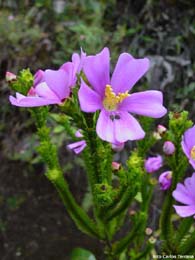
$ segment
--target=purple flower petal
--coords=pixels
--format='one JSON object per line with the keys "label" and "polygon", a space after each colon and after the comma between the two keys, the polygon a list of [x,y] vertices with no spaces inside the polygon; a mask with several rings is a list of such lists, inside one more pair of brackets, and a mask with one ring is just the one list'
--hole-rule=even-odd
{"label": "purple flower petal", "polygon": [[40,97],[46,98],[47,99],[58,100],[58,103],[61,103],[61,101],[55,93],[49,88],[45,82],[38,84],[35,88],[35,90],[36,94]]}
{"label": "purple flower petal", "polygon": [[21,107],[36,107],[48,105],[53,104],[57,104],[59,100],[55,100],[47,99],[39,97],[24,96],[18,93],[16,93],[16,98],[12,96],[9,97],[10,103],[13,105]]}
{"label": "purple flower petal", "polygon": [[120,112],[119,117],[120,115],[120,119],[114,121],[115,139],[119,142],[125,142],[128,140],[138,140],[144,138],[145,134],[143,130],[137,120],[131,115],[127,112],[126,112],[122,111],[124,112]]}
{"label": "purple flower petal", "polygon": [[178,183],[175,191],[174,189],[172,196],[173,194],[174,199],[179,202],[185,204],[190,205],[194,203],[195,203],[194,200],[190,197],[186,188],[183,184],[179,183],[179,185]]}
{"label": "purple flower petal", "polygon": [[171,171],[168,171],[164,172],[160,175],[158,180],[160,185],[160,189],[162,190],[166,190],[170,188],[172,181],[172,173]]}
{"label": "purple flower petal", "polygon": [[76,73],[74,65],[72,62],[67,62],[63,64],[60,68],[60,70],[66,71],[65,72],[68,76],[66,82],[67,82],[67,86],[69,87],[73,87],[76,83]]}
{"label": "purple flower petal", "polygon": [[84,61],[83,69],[86,76],[89,82],[96,92],[98,92],[101,96],[102,97],[104,96],[105,86],[108,84],[110,84],[110,78],[109,74],[110,64],[109,66],[110,60],[109,48],[104,48],[100,53],[94,56],[87,56]]}
{"label": "purple flower petal", "polygon": [[124,99],[119,108],[120,110],[129,111],[129,112],[150,117],[157,118],[161,117],[165,115],[167,111],[163,106],[162,104],[163,100],[162,93],[159,91],[143,91],[145,92],[134,93],[132,94],[128,97]]}
{"label": "purple flower petal", "polygon": [[114,151],[119,152],[123,150],[125,145],[125,143],[124,142],[120,143],[116,142],[118,143],[112,143],[112,148]]}
{"label": "purple flower petal", "polygon": [[81,81],[81,86],[78,92],[79,100],[81,108],[82,111],[89,112],[94,112],[100,109],[102,109],[102,103],[101,98],[98,93],[94,91],[82,80]]}
{"label": "purple flower petal", "polygon": [[35,86],[44,81],[44,76],[45,72],[43,70],[39,70],[35,73],[34,78],[34,86]]}
{"label": "purple flower petal", "polygon": [[149,68],[149,61],[147,58],[141,59],[137,59],[133,58],[130,54],[126,53],[124,53],[120,55],[111,79],[111,84],[115,93],[118,94],[119,92],[123,93],[121,92],[129,91],[138,80],[146,73]]}
{"label": "purple flower petal", "polygon": [[117,143],[117,142],[121,143],[126,141],[129,140],[137,140],[143,138],[145,134],[141,127],[135,118],[132,116],[127,112],[113,113],[102,110],[100,114],[97,122],[96,131],[100,138],[106,141],[113,143]]}
{"label": "purple flower petal", "polygon": [[188,158],[190,157],[190,151],[187,146],[185,142],[184,141],[184,136],[183,136],[181,144],[182,148],[183,151]]}
{"label": "purple flower petal", "polygon": [[115,138],[114,128],[114,124],[112,120],[110,118],[110,113],[102,109],[99,116],[96,127],[96,131],[99,137],[103,140],[107,141],[111,143],[115,143],[118,141]]}
{"label": "purple flower petal", "polygon": [[173,207],[174,207],[178,215],[182,217],[187,217],[191,216],[195,214],[195,205],[189,206],[178,206],[174,205]]}
{"label": "purple flower petal", "polygon": [[78,138],[82,138],[83,136],[83,134],[82,134],[80,129],[75,132],[75,136]]}
{"label": "purple flower petal", "polygon": [[185,131],[185,132],[183,136],[181,144],[182,146],[183,151],[189,160],[190,163],[193,167],[195,170],[195,161],[191,156],[191,150],[195,144],[195,126],[192,127]]}
{"label": "purple flower petal", "polygon": [[191,149],[195,144],[195,126],[192,127],[185,131],[183,138],[183,142],[184,142],[188,149],[188,150],[190,149],[191,151]]}
{"label": "purple flower petal", "polygon": [[193,177],[189,177],[185,179],[184,183],[187,190],[190,195],[193,199],[195,205],[195,190],[194,192],[195,186],[195,173],[191,176]]}
{"label": "purple flower petal", "polygon": [[70,75],[64,70],[60,69],[58,70],[46,70],[45,73],[45,81],[46,83],[53,92],[58,96],[60,100],[62,100],[68,97],[70,93]]}
{"label": "purple flower petal", "polygon": [[195,170],[195,160],[191,158],[190,157],[189,162],[192,166]]}
{"label": "purple flower petal", "polygon": [[80,73],[83,67],[84,62],[86,57],[86,53],[83,52],[81,48],[81,53],[80,57],[77,53],[74,53],[72,56],[72,61],[74,65],[74,72],[73,72],[76,76],[76,73]]}
{"label": "purple flower petal", "polygon": [[148,157],[150,158],[146,159],[144,165],[146,172],[151,173],[152,173],[160,169],[163,165],[163,160],[162,156],[158,155],[154,157]]}
{"label": "purple flower petal", "polygon": [[78,154],[83,151],[86,146],[87,145],[85,140],[80,140],[82,141],[75,142],[71,144],[67,145],[67,149],[68,148],[72,150],[77,154]]}

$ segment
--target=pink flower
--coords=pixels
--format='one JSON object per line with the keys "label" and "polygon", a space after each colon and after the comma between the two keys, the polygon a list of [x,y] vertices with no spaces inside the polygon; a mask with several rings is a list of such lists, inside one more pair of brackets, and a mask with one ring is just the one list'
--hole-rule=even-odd
{"label": "pink flower", "polygon": [[[77,154],[78,154],[84,150],[87,145],[86,141],[83,138],[83,140],[72,143],[68,145],[67,144],[67,148],[72,150]],[[112,144],[112,149],[117,152],[121,151],[124,147],[124,143],[114,143],[116,144]],[[81,130],[77,130],[75,134],[76,137],[81,138],[83,137],[83,133],[82,135]]]}
{"label": "pink flower", "polygon": [[175,146],[171,141],[167,141],[165,142],[164,143],[163,148],[163,152],[167,155],[172,155],[175,151]]}
{"label": "pink flower", "polygon": [[16,106],[23,107],[35,107],[48,105],[53,104],[62,104],[66,98],[70,96],[71,89],[76,83],[76,73],[81,71],[82,58],[80,58],[78,54],[73,54],[72,58],[72,62],[67,62],[61,66],[59,70],[51,70],[49,69],[44,71],[39,69],[34,76],[34,84],[31,88],[26,96],[16,92],[16,98],[12,96],[9,97],[11,104]]}
{"label": "pink flower", "polygon": [[163,135],[167,130],[168,129],[164,126],[159,124],[157,127],[157,132],[161,135]]}
{"label": "pink flower", "polygon": [[145,169],[148,173],[152,173],[158,170],[162,167],[163,161],[162,157],[159,155],[155,157],[149,157],[146,161],[145,159],[145,163],[144,165]]}
{"label": "pink flower", "polygon": [[121,164],[116,162],[112,162],[112,169],[116,171],[118,171],[120,169],[121,165]]}
{"label": "pink flower", "polygon": [[[75,142],[68,145],[67,144],[67,148],[74,151],[76,153],[74,154],[78,154],[80,153],[84,150],[87,145],[86,141],[85,140],[82,140]],[[81,130],[77,130],[75,134],[75,135],[77,138],[81,138],[83,137],[83,133],[82,135]]]}
{"label": "pink flower", "polygon": [[82,141],[75,142],[71,144],[67,145],[67,149],[68,147],[69,149],[74,151],[76,155],[77,154],[81,153],[85,148],[86,146],[87,145],[85,140],[80,140]]}
{"label": "pink flower", "polygon": [[17,76],[16,75],[12,73],[7,71],[6,74],[6,80],[8,83],[14,81],[12,80],[16,80]]}
{"label": "pink flower", "polygon": [[182,139],[182,143],[181,143],[183,151],[189,160],[189,162],[193,167],[195,170],[195,126],[194,126],[185,131],[185,132]]}
{"label": "pink flower", "polygon": [[128,140],[135,140],[143,138],[145,134],[138,122],[130,113],[135,113],[141,115],[157,118],[161,117],[166,113],[166,109],[162,106],[162,93],[158,91],[148,91],[130,94],[127,92],[132,89],[133,85],[144,75],[149,68],[149,61],[147,58],[141,59],[135,59],[130,54],[126,53],[121,54],[115,67],[111,80],[110,77],[110,56],[108,48],[104,48],[100,53],[94,56],[87,56],[84,61],[83,70],[86,76],[90,86],[83,80],[81,80],[81,86],[78,93],[81,109],[85,112],[94,112],[98,110],[101,111],[98,119],[96,129],[98,136],[102,139],[111,143],[122,143]]}
{"label": "pink flower", "polygon": [[171,171],[167,171],[165,172],[164,172],[160,175],[159,180],[159,182],[161,190],[166,190],[170,188],[172,180],[172,173]]}
{"label": "pink flower", "polygon": [[194,219],[195,217],[195,174],[194,172],[192,176],[185,179],[184,184],[178,183],[176,188],[173,192],[173,196],[175,200],[186,205],[180,206],[174,205],[174,207],[178,215],[179,215],[182,217],[188,217],[194,215]]}

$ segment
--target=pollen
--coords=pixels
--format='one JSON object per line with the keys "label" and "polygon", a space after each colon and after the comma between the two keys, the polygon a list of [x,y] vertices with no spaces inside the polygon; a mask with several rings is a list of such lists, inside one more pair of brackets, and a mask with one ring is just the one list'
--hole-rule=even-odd
{"label": "pollen", "polygon": [[115,111],[117,108],[118,104],[122,102],[126,97],[130,96],[127,91],[123,93],[118,93],[117,95],[114,93],[111,85],[106,85],[105,92],[105,97],[103,101],[103,104],[106,110],[111,111]]}
{"label": "pollen", "polygon": [[191,150],[190,155],[193,160],[195,160],[195,146],[193,146]]}

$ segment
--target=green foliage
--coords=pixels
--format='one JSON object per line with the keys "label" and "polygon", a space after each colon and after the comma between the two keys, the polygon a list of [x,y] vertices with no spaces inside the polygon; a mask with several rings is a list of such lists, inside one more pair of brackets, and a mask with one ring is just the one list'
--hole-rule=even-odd
{"label": "green foliage", "polygon": [[94,188],[95,200],[97,201],[97,205],[99,205],[101,207],[109,206],[112,202],[113,193],[112,188],[111,186],[106,183],[102,183],[100,184],[96,184]]}
{"label": "green foliage", "polygon": [[137,193],[140,189],[143,176],[142,175],[142,160],[139,156],[137,152],[138,151],[133,151],[127,161],[127,169],[122,168],[116,173],[116,177],[117,175],[119,179],[119,188],[116,188],[115,193],[114,192],[115,197],[112,204],[111,204],[107,213],[104,217],[106,221],[110,220],[124,212],[128,207]]}
{"label": "green foliage", "polygon": [[[0,29],[1,33],[0,42],[0,47],[3,52],[3,58],[8,60],[10,64],[14,64],[17,56],[16,66],[23,67],[30,63],[28,63],[28,58],[33,56],[41,49],[40,43],[44,40],[45,36],[43,32],[41,27],[35,22],[35,18],[38,10],[33,9],[29,8],[29,11],[25,13],[26,14],[21,13],[17,15],[13,10],[8,11],[2,9],[0,12]],[[36,65],[40,64],[40,62],[36,61]],[[43,58],[43,53],[45,52],[43,49],[42,58]],[[34,66],[31,63],[31,68]],[[41,65],[43,61],[42,60]]]}
{"label": "green foliage", "polygon": [[145,216],[146,218],[145,214],[141,213],[140,215],[136,215],[134,219],[134,221],[136,221],[133,225],[132,230],[123,238],[118,242],[116,242],[113,246],[113,251],[115,255],[121,254],[122,252],[128,248],[131,243],[133,243],[134,237],[139,233],[140,225],[144,222]]}
{"label": "green foliage", "polygon": [[154,119],[152,118],[144,117],[140,117],[140,122],[146,134],[145,133],[145,138],[137,142],[137,148],[140,156],[145,156],[145,155],[148,151],[157,141],[154,137],[153,133],[154,123]]}
{"label": "green foliage", "polygon": [[50,113],[49,115],[56,123],[62,127],[63,127],[63,131],[65,130],[66,133],[70,136],[72,140],[78,140],[78,139],[75,135],[76,129],[72,127],[72,121],[70,117],[64,114]]}
{"label": "green foliage", "polygon": [[28,92],[33,85],[33,80],[34,80],[33,76],[30,71],[30,69],[23,69],[25,70],[21,70],[18,75],[16,80],[10,82],[10,87],[15,91],[20,93],[24,95],[27,95]]}
{"label": "green foliage", "polygon": [[168,139],[172,139],[172,141],[179,145],[180,145],[180,142],[176,142],[177,141],[181,141],[181,137],[185,131],[193,125],[193,123],[192,121],[188,119],[188,114],[190,114],[186,111],[184,111],[180,113],[176,112],[177,113],[171,112],[170,111],[169,118],[169,130],[167,133],[167,137]]}
{"label": "green foliage", "polygon": [[[178,241],[174,239],[174,228],[172,224],[171,217],[173,210],[173,200],[172,193],[178,183],[184,175],[186,169],[188,165],[186,157],[185,157],[181,148],[181,143],[182,137],[184,133],[188,128],[192,126],[192,121],[188,119],[188,112],[184,111],[180,113],[169,113],[169,127],[167,132],[165,136],[164,135],[165,140],[170,140],[175,144],[176,148],[175,153],[171,156],[166,158],[168,165],[173,173],[171,188],[168,191],[167,195],[163,204],[161,218],[160,222],[161,226],[161,235],[164,242],[163,249],[167,252],[177,252],[178,248]],[[189,227],[188,222],[184,224],[180,225],[178,232],[176,233],[178,237],[180,231],[181,238],[187,231]]]}
{"label": "green foliage", "polygon": [[190,253],[188,252],[192,252],[193,249],[194,251],[195,239],[195,231],[191,232],[193,233],[188,234],[188,236],[184,238],[181,242],[179,246],[179,250],[178,248],[179,253],[184,255]]}

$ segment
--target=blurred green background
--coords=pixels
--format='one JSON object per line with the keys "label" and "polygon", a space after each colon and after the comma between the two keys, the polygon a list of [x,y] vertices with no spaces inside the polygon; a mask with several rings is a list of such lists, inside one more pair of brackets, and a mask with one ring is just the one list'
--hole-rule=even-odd
{"label": "blurred green background", "polygon": [[[72,249],[77,246],[82,246],[91,250],[102,260],[101,248],[95,240],[87,238],[75,229],[74,225],[67,215],[57,196],[56,192],[43,176],[44,167],[36,152],[37,139],[34,134],[35,130],[33,123],[26,110],[13,107],[9,104],[8,97],[11,91],[5,82],[5,72],[10,71],[15,73],[24,68],[30,68],[34,74],[37,69],[58,68],[61,64],[70,59],[73,52],[80,52],[81,47],[88,54],[94,54],[100,51],[105,45],[111,49],[112,65],[117,61],[118,55],[122,52],[128,52],[137,57],[149,57],[151,61],[151,68],[142,84],[138,83],[138,91],[144,88],[159,89],[164,93],[166,106],[171,110],[178,111],[189,109],[192,121],[195,115],[195,0],[126,0],[122,1],[112,0],[105,1],[89,0],[74,0],[70,1],[60,0],[22,0],[0,0],[0,126],[0,159],[1,163],[0,172],[0,259],[12,260],[17,259],[50,260],[70,259],[69,255]],[[50,123],[54,128],[52,135],[53,141],[59,145],[59,155],[72,191],[80,203],[86,190],[86,180],[82,168],[82,160],[66,150],[65,145],[71,142],[61,129],[51,121]],[[152,221],[155,228],[156,218],[155,212]],[[87,206],[86,199],[83,207]]]}

